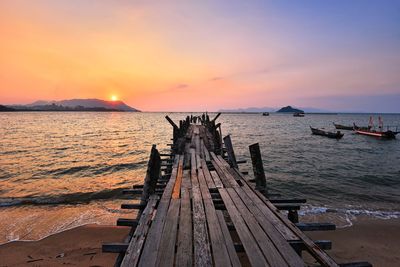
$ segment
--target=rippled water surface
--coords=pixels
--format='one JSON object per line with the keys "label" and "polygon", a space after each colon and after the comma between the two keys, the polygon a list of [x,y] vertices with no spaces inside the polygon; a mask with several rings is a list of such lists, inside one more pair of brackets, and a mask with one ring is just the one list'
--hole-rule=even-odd
{"label": "rippled water surface", "polygon": [[[49,234],[86,223],[113,223],[116,218],[127,212],[119,210],[122,189],[142,182],[151,145],[156,144],[161,151],[167,151],[173,129],[164,118],[165,113],[32,113],[0,113],[0,217],[2,221],[0,228],[0,243],[16,239],[37,239]],[[290,115],[271,114],[268,118],[257,114],[224,114],[218,119],[222,124],[223,135],[231,133],[237,158],[249,160],[248,145],[259,141],[262,152],[269,188],[286,196],[308,198],[310,212],[319,211],[326,208],[346,212],[365,212],[385,216],[400,216],[400,140],[383,140],[357,135],[345,130],[345,137],[339,141],[312,135],[308,126],[333,128],[332,123],[367,125],[369,115],[350,114],[330,115],[307,115],[303,118],[296,118]],[[384,123],[391,125],[400,125],[400,115],[383,115]],[[175,113],[169,115],[176,120],[182,119],[187,114]],[[251,167],[248,162],[240,167],[252,174]]]}

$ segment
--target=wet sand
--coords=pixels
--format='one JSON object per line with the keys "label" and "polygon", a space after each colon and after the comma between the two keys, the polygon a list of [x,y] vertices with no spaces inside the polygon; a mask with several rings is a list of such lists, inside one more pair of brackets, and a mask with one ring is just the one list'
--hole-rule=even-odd
{"label": "wet sand", "polygon": [[117,255],[113,253],[102,253],[101,248],[103,242],[122,242],[124,238],[128,233],[129,229],[124,227],[106,226],[90,225],[86,225],[69,230],[50,236],[39,241],[15,241],[0,246],[0,266],[93,266],[113,266]]}
{"label": "wet sand", "polygon": [[362,217],[358,217],[353,222],[353,226],[339,229],[334,231],[314,232],[306,232],[314,240],[332,240],[332,249],[327,252],[339,263],[362,261],[367,261],[376,266],[400,266],[400,219],[379,219]]}
{"label": "wet sand", "polygon": [[[39,241],[27,242],[17,241],[5,244],[0,246],[0,266],[64,266],[68,265],[75,266],[113,266],[116,256],[115,254],[101,253],[101,246],[103,242],[121,242],[128,233],[128,228],[109,226],[86,225],[51,236]],[[320,232],[308,232],[307,234],[314,239],[326,239],[331,240],[333,244],[333,249],[327,252],[338,262],[342,263],[356,261],[368,261],[375,266],[400,266],[400,219],[394,219],[386,220],[360,217],[356,219],[353,226],[332,231]]]}

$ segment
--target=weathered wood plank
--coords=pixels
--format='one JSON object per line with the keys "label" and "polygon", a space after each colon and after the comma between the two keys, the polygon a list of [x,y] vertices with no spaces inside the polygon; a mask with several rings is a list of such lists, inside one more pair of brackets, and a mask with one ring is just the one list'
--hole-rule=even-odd
{"label": "weathered wood plank", "polygon": [[178,199],[180,196],[180,190],[182,181],[183,171],[183,157],[180,157],[179,163],[178,166],[177,175],[175,183],[172,194],[172,199]]}
{"label": "weathered wood plank", "polygon": [[148,203],[141,216],[139,221],[139,225],[137,227],[126,251],[125,256],[122,261],[121,267],[136,266],[138,262],[140,255],[142,251],[143,245],[147,236],[153,214],[158,200],[158,196],[153,195],[149,197]]}
{"label": "weathered wood plank", "polygon": [[297,240],[298,238],[281,220],[275,216],[275,215],[259,198],[254,192],[253,190],[245,185],[241,188],[247,195],[247,196],[251,198],[265,217],[265,218],[271,222],[274,226],[283,236],[286,240]]}
{"label": "weathered wood plank", "polygon": [[177,236],[178,223],[180,207],[180,199],[172,199],[169,208],[167,216],[160,243],[160,247],[157,258],[156,266],[173,266],[175,253],[176,236]]}
{"label": "weathered wood plank", "polygon": [[[280,249],[278,251],[282,256],[289,266],[302,266],[304,265],[303,261],[296,252],[292,249],[284,238],[280,233],[268,219],[263,215],[261,211],[257,206],[247,195],[242,188],[235,188],[237,195],[240,197],[244,204],[264,230],[266,234],[275,246]],[[245,210],[243,210],[242,215],[248,216],[251,214]]]}
{"label": "weathered wood plank", "polygon": [[216,186],[213,179],[212,178],[209,169],[208,169],[206,161],[203,158],[201,161],[201,166],[208,188],[216,188]]}
{"label": "weathered wood plank", "polygon": [[211,243],[212,252],[215,266],[230,266],[230,261],[229,255],[225,244],[224,239],[220,224],[217,217],[215,208],[209,191],[207,186],[203,172],[203,169],[199,169],[198,173],[198,177],[199,185],[201,192],[203,200],[206,216],[208,227]]}
{"label": "weathered wood plank", "polygon": [[151,266],[155,266],[160,242],[161,238],[161,234],[163,231],[166,216],[170,202],[171,197],[177,174],[177,169],[180,157],[180,155],[177,155],[172,172],[171,177],[166,187],[159,203],[157,209],[156,215],[154,219],[145,242],[143,252],[139,262],[139,266],[147,267]]}
{"label": "weathered wood plank", "polygon": [[227,208],[230,217],[236,229],[240,239],[246,251],[246,255],[247,255],[252,266],[270,266],[266,260],[257,243],[242,217],[230,197],[230,196],[225,188],[220,188],[218,190]]}
{"label": "weathered wood plank", "polygon": [[[279,218],[297,237],[299,239],[303,241],[306,247],[308,252],[321,264],[327,266],[331,266],[338,267],[339,265],[326,253],[322,250],[308,237],[299,229],[291,222],[280,213],[273,205],[273,204],[268,201],[269,200],[258,191],[254,191],[259,197],[269,208],[277,218]],[[247,181],[243,180],[249,188],[250,187],[247,183]]]}
{"label": "weathered wood plank", "polygon": [[236,252],[234,244],[228,228],[224,218],[223,212],[219,210],[216,210],[216,214],[219,222],[224,239],[225,245],[227,249],[230,258],[231,264],[232,266],[236,267],[241,266],[241,264],[238,256]]}
{"label": "weathered wood plank", "polygon": [[177,267],[181,267],[192,266],[193,258],[193,253],[192,249],[193,245],[192,236],[192,217],[191,212],[190,193],[189,189],[191,188],[189,170],[184,170],[181,191],[181,210],[180,214],[179,223],[178,237],[176,258],[175,263]]}
{"label": "weathered wood plank", "polygon": [[[240,198],[234,188],[227,188],[226,190],[230,196],[237,209],[245,221],[249,229],[252,233],[256,241],[268,262],[270,266],[289,266],[285,260],[276,248],[274,244],[270,239],[265,233]],[[291,251],[293,249],[288,246]],[[283,252],[288,253],[286,250]],[[274,228],[270,230],[275,230]]]}
{"label": "weathered wood plank", "polygon": [[222,182],[219,176],[216,171],[210,171],[211,177],[212,177],[216,188],[222,188],[224,187]]}
{"label": "weathered wood plank", "polygon": [[211,254],[207,228],[206,222],[205,211],[203,205],[201,193],[197,176],[196,170],[193,166],[195,166],[196,158],[194,152],[192,148],[191,160],[192,166],[191,178],[192,184],[193,206],[193,226],[194,260],[195,266],[210,266],[212,263],[212,258]]}

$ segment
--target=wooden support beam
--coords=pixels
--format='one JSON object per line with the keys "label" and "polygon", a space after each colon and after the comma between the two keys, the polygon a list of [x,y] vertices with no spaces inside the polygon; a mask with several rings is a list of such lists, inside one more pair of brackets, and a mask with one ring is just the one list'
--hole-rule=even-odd
{"label": "wooden support beam", "polygon": [[117,226],[123,226],[136,227],[138,224],[138,220],[136,219],[120,218],[118,218],[117,221]]}
{"label": "wooden support beam", "polygon": [[106,243],[102,245],[102,252],[105,253],[125,253],[125,252],[127,249],[129,244],[127,243]]}
{"label": "wooden support beam", "polygon": [[308,201],[305,199],[269,199],[271,203],[305,203]]}
{"label": "wooden support beam", "polygon": [[280,210],[300,210],[301,204],[302,203],[275,203],[274,206]]}
{"label": "wooden support beam", "polygon": [[238,168],[237,162],[232,143],[230,136],[231,135],[228,135],[223,138],[225,146],[227,150],[228,157],[230,166],[234,168]]}
{"label": "wooden support beam", "polygon": [[172,157],[174,154],[169,153],[167,154],[164,153],[159,155],[162,157]]}
{"label": "wooden support beam", "polygon": [[222,113],[218,113],[214,118],[214,119],[211,120],[214,122],[215,122],[221,114]]}
{"label": "wooden support beam", "polygon": [[123,189],[122,193],[125,194],[140,195],[142,194],[143,190],[144,189]]}
{"label": "wooden support beam", "polygon": [[121,204],[121,209],[134,209],[143,210],[146,206],[147,205],[141,204]]}
{"label": "wooden support beam", "polygon": [[296,223],[296,225],[300,230],[305,231],[325,231],[336,230],[336,225],[332,223]]}
{"label": "wooden support beam", "polygon": [[[332,247],[332,242],[329,240],[315,240],[314,242],[320,249],[325,250],[330,250]],[[303,241],[299,240],[294,240],[296,241],[289,241],[289,244],[292,246],[294,250],[298,251],[302,251],[307,249]]]}
{"label": "wooden support beam", "polygon": [[351,263],[344,263],[338,265],[341,267],[372,267],[373,265],[371,263],[367,262],[355,262]]}
{"label": "wooden support beam", "polygon": [[179,128],[168,115],[166,116],[165,117],[169,123],[173,126],[174,129],[179,129]]}
{"label": "wooden support beam", "polygon": [[249,146],[249,149],[251,157],[254,174],[256,185],[256,189],[266,191],[266,178],[263,166],[263,164],[259,145],[260,144],[256,143]]}

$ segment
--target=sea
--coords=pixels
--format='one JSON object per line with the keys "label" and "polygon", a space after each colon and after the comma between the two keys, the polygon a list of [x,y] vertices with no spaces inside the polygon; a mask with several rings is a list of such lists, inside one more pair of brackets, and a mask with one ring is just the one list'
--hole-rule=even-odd
{"label": "sea", "polygon": [[[172,127],[165,119],[166,114],[176,121],[194,113],[55,112],[15,112],[0,114],[0,244],[16,240],[37,240],[62,231],[87,224],[115,225],[116,219],[120,217],[128,218],[134,216],[133,210],[120,210],[120,204],[135,201],[126,199],[121,190],[143,183],[151,145],[156,144],[161,153],[167,153],[172,136]],[[223,114],[217,119],[222,125],[222,135],[230,134],[237,158],[248,162],[239,166],[241,170],[253,175],[248,146],[254,143],[260,143],[269,192],[281,194],[285,198],[306,198],[307,202],[299,214],[305,216],[315,214],[333,214],[344,219],[343,227],[350,225],[360,215],[381,219],[400,218],[400,139],[386,140],[357,135],[350,131],[344,131],[344,137],[339,140],[312,135],[309,126],[334,130],[333,122],[348,125],[355,123],[360,126],[367,125],[371,114],[307,114],[303,118],[285,114],[272,113],[268,117],[260,114]],[[400,114],[380,114],[385,125],[400,125]],[[378,115],[372,114],[377,122]],[[216,114],[210,113],[211,118]]]}

